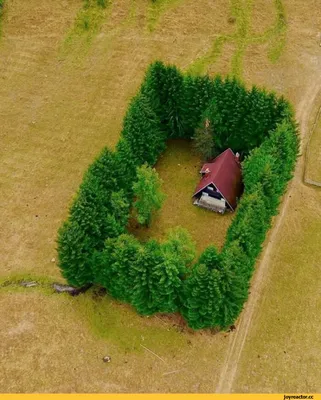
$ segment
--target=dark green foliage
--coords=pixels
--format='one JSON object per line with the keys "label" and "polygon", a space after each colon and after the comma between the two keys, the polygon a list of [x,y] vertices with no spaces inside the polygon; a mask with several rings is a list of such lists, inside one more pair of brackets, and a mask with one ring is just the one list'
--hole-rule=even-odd
{"label": "dark green foliage", "polygon": [[218,304],[218,309],[215,320],[214,326],[224,329],[233,323],[240,313],[248,296],[248,291],[253,270],[253,266],[237,240],[229,243],[231,244],[229,246],[223,249],[221,256],[220,279],[217,283],[221,301]]}
{"label": "dark green foliage", "polygon": [[158,311],[158,305],[155,299],[155,295],[157,296],[159,277],[155,274],[158,264],[162,264],[163,260],[160,244],[156,240],[151,240],[141,247],[140,251],[138,252],[137,259],[134,265],[134,273],[132,299],[131,302],[138,312],[143,315],[151,315]]}
{"label": "dark green foliage", "polygon": [[134,283],[136,265],[139,255],[142,250],[142,246],[134,236],[126,234],[122,234],[118,238],[106,240],[104,251],[95,254],[95,265],[94,269],[97,282],[108,290],[109,293],[116,299],[127,302],[131,302]]}
{"label": "dark green foliage", "polygon": [[166,66],[160,62],[155,62],[148,70],[144,84],[142,86],[142,93],[149,99],[153,109],[156,113],[158,119],[161,123],[163,131],[167,133],[167,137],[184,137],[183,125],[184,123],[182,110],[184,91],[184,83],[183,76],[175,66]]}
{"label": "dark green foliage", "polygon": [[261,249],[261,245],[264,240],[267,228],[269,227],[270,217],[265,206],[262,187],[258,184],[256,192],[249,194],[244,194],[242,199],[238,207],[238,211],[233,221],[228,230],[227,234],[226,243],[231,241],[238,240],[242,249],[249,259],[255,260]]}
{"label": "dark green foliage", "polygon": [[160,154],[164,151],[166,138],[160,128],[159,120],[150,105],[148,98],[141,94],[139,94],[132,101],[124,120],[124,124],[122,132],[122,136],[128,144],[128,151],[127,158],[134,160],[136,166],[139,166],[145,163],[152,166],[155,164]]}
{"label": "dark green foliage", "polygon": [[0,14],[1,16],[1,12],[4,6],[4,4],[5,0],[0,0]]}
{"label": "dark green foliage", "polygon": [[174,255],[178,259],[181,266],[180,273],[185,273],[187,269],[191,266],[196,254],[196,249],[195,244],[187,230],[180,227],[176,227],[168,232],[166,241],[162,245],[163,252],[167,254]]}
{"label": "dark green foliage", "polygon": [[118,189],[114,166],[115,159],[113,153],[105,148],[102,153],[88,170],[81,185],[77,196],[70,209],[70,215],[68,220],[59,231],[58,240],[59,265],[65,278],[66,278],[71,285],[80,286],[94,281],[91,259],[94,250],[102,250],[104,245],[104,240],[109,237],[116,237],[125,231],[126,226],[129,214],[129,204],[123,191]]}
{"label": "dark green foliage", "polygon": [[195,329],[199,329],[216,326],[216,318],[219,307],[219,303],[221,299],[219,288],[220,273],[217,269],[210,270],[205,264],[196,264],[184,283],[183,307],[181,311],[191,328]]}
{"label": "dark green foliage", "polygon": [[208,106],[213,98],[216,87],[220,87],[223,83],[221,78],[219,76],[213,80],[207,76],[203,77],[198,77],[186,76],[184,80],[184,91],[182,103],[183,105],[183,115],[182,119],[184,124],[184,137],[191,138],[194,134],[195,128],[199,127],[203,115]]}
{"label": "dark green foliage", "polygon": [[[115,153],[105,149],[88,170],[71,209],[69,218],[60,229],[58,239],[59,262],[62,273],[70,284],[80,286],[89,283],[96,283],[105,287],[113,297],[132,304],[140,314],[149,315],[158,312],[181,312],[191,327],[197,329],[211,327],[224,328],[233,323],[241,311],[246,300],[256,260],[261,250],[272,216],[276,214],[280,199],[293,172],[299,149],[297,130],[292,109],[286,100],[254,87],[248,91],[239,81],[228,79],[184,76],[175,67],[156,62],[148,70],[140,92],[132,101],[125,117],[122,134]],[[142,201],[141,211],[150,213],[146,201],[155,190],[141,190],[140,199],[136,189],[139,184],[139,171],[152,167],[165,147],[166,139],[182,137],[189,138],[195,136],[196,143],[208,159],[228,147],[245,155],[243,166],[244,195],[241,199],[221,253],[213,246],[208,246],[194,266],[195,248],[189,236],[183,230],[177,229],[170,233],[164,244],[153,240],[143,244],[132,236],[125,233],[130,209],[134,200],[134,186],[138,202]],[[208,119],[210,135],[201,136],[196,129],[203,126]]]}
{"label": "dark green foliage", "polygon": [[160,244],[154,240],[151,240],[141,247],[137,254],[137,258],[134,264],[134,272],[132,298],[131,302],[139,313],[145,315],[150,315],[156,312],[168,313],[177,311],[181,305],[181,301],[183,288],[183,283],[182,279],[185,275],[195,256],[195,245],[186,231],[180,228],[169,232],[167,239],[164,243]]}
{"label": "dark green foliage", "polygon": [[93,282],[94,278],[92,272],[91,258],[92,246],[91,239],[84,231],[77,222],[70,219],[64,223],[60,229],[58,235],[58,243],[59,265],[63,276],[69,284],[78,287]]}
{"label": "dark green foliage", "polygon": [[220,268],[221,258],[221,256],[216,247],[212,245],[209,245],[200,256],[200,257],[198,262],[205,265],[211,270]]}
{"label": "dark green foliage", "polygon": [[251,91],[247,91],[241,83],[234,79],[232,80],[228,79],[221,85],[216,85],[214,97],[204,115],[204,117],[210,120],[214,134],[214,142],[216,147],[219,152],[229,147],[238,152],[247,154],[252,149],[260,145],[272,130],[276,128],[276,124],[280,119],[287,103],[283,102],[279,104],[274,94],[268,94],[263,90],[253,87]]}

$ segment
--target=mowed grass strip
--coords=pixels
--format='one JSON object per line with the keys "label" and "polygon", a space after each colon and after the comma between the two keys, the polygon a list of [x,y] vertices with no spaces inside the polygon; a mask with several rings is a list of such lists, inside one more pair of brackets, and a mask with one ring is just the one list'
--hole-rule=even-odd
{"label": "mowed grass strip", "polygon": [[165,239],[168,230],[177,226],[185,228],[190,234],[192,238],[196,243],[198,252],[202,252],[208,245],[212,244],[221,248],[225,240],[225,236],[234,214],[229,212],[223,215],[207,210],[198,207],[193,205],[192,198],[195,189],[201,177],[199,173],[203,163],[193,148],[191,141],[183,140],[170,140],[166,150],[157,163],[155,167],[160,177],[163,181],[162,189],[166,196],[162,209],[155,215],[149,228],[138,226],[135,221],[131,221],[129,230],[142,240],[147,240],[150,238]]}

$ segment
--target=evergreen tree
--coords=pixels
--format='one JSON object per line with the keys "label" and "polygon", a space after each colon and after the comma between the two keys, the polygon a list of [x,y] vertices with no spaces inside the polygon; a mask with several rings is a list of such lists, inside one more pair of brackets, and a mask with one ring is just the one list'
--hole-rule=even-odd
{"label": "evergreen tree", "polygon": [[58,246],[59,266],[69,283],[78,286],[94,282],[94,277],[92,271],[92,264],[91,260],[94,250],[102,250],[104,244],[104,240],[108,237],[114,237],[124,232],[129,213],[129,204],[123,191],[113,192],[113,189],[117,189],[116,179],[114,173],[114,163],[115,161],[113,153],[105,148],[98,158],[85,174],[85,178],[73,203],[70,209],[70,214],[68,222],[63,225],[58,234]]}
{"label": "evergreen tree", "polygon": [[244,194],[238,207],[237,213],[227,232],[226,244],[237,239],[239,242],[241,247],[249,259],[254,262],[261,250],[261,246],[265,238],[266,232],[270,225],[270,216],[266,208],[263,195],[262,186],[258,185],[256,191],[250,194]]}
{"label": "evergreen tree", "polygon": [[208,270],[218,269],[220,268],[221,258],[221,256],[217,249],[214,245],[209,245],[203,252],[200,256],[198,262],[205,265],[210,269]]}
{"label": "evergreen tree", "polygon": [[155,266],[153,277],[155,284],[154,298],[158,306],[157,308],[159,312],[167,312],[165,313],[175,312],[180,308],[183,288],[183,280],[186,273],[191,266],[196,254],[196,247],[189,234],[186,230],[180,227],[178,227],[168,232],[166,241],[161,244],[161,249],[163,258],[161,262]]}
{"label": "evergreen tree", "polygon": [[133,189],[136,199],[134,203],[134,208],[136,212],[137,216],[137,220],[140,224],[150,226],[152,216],[154,212],[160,209],[165,198],[165,195],[161,191],[161,181],[155,169],[151,168],[145,164],[137,169],[137,181],[133,184]]}
{"label": "evergreen tree", "polygon": [[149,100],[152,107],[160,121],[163,127],[163,131],[167,133],[170,137],[184,137],[183,120],[183,110],[182,110],[184,90],[183,76],[182,75],[175,66],[166,66],[157,60],[148,70],[144,84],[142,86],[142,92]]}
{"label": "evergreen tree", "polygon": [[96,268],[95,273],[97,278],[97,282],[107,289],[111,296],[121,301],[130,302],[131,300],[133,289],[133,283],[135,275],[135,266],[137,262],[139,252],[141,251],[142,246],[134,236],[126,234],[122,234],[117,238],[113,239],[109,239],[106,241],[104,250],[98,255],[96,255]]}
{"label": "evergreen tree", "polygon": [[122,136],[127,142],[129,147],[127,157],[134,160],[137,167],[145,163],[151,165],[155,164],[159,156],[165,149],[165,143],[166,137],[160,128],[160,123],[157,116],[151,107],[148,98],[142,94],[138,94],[132,101],[124,120],[124,124],[122,132]]}
{"label": "evergreen tree", "polygon": [[184,137],[191,138],[198,135],[194,135],[194,130],[200,126],[203,115],[213,97],[215,86],[218,86],[222,84],[221,78],[217,77],[213,80],[207,76],[201,77],[186,76],[184,79],[184,92],[182,101],[184,132]]}
{"label": "evergreen tree", "polygon": [[166,251],[162,251],[162,256],[154,267],[151,277],[151,287],[153,303],[155,304],[155,311],[165,313],[170,313],[178,311],[182,289],[182,284],[181,275],[185,268],[184,264],[181,264],[181,259],[176,254]]}
{"label": "evergreen tree", "polygon": [[215,135],[212,127],[208,120],[205,120],[205,124],[201,126],[195,130],[195,134],[193,138],[193,145],[196,151],[202,156],[203,160],[208,161],[212,160],[216,156],[218,155],[215,144],[214,139]]}
{"label": "evergreen tree", "polygon": [[181,264],[181,269],[180,273],[186,273],[187,269],[191,267],[193,261],[196,255],[196,244],[192,239],[188,231],[181,227],[177,227],[170,230],[167,234],[167,240],[162,245],[163,252],[172,256],[175,256],[179,261],[180,266]]}
{"label": "evergreen tree", "polygon": [[211,270],[203,264],[196,264],[193,268],[190,274],[184,282],[184,304],[182,308],[182,313],[189,326],[194,329],[202,329],[216,326],[217,313],[219,309],[219,304],[221,300],[221,295],[219,291],[219,284],[221,277],[221,273],[217,269]]}
{"label": "evergreen tree", "polygon": [[57,239],[58,245],[59,267],[63,276],[69,284],[76,287],[80,287],[94,281],[94,277],[92,271],[90,259],[90,255],[92,250],[92,246],[90,238],[79,225],[77,221],[69,219],[62,226],[59,230]]}
{"label": "evergreen tree", "polygon": [[158,265],[163,263],[163,257],[160,244],[156,240],[151,240],[142,247],[140,249],[137,256],[137,262],[134,263],[133,270],[133,289],[131,299],[131,303],[135,308],[139,314],[146,315],[151,315],[159,311],[158,288],[159,277],[157,273]]}

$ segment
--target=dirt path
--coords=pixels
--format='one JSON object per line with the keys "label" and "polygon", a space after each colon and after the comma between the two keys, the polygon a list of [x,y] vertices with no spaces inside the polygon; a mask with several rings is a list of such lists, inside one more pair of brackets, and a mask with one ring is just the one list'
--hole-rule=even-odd
{"label": "dirt path", "polygon": [[[305,161],[304,157],[300,157],[297,164],[294,176],[283,202],[280,212],[276,220],[268,241],[266,248],[261,257],[261,259],[251,285],[251,293],[238,323],[236,332],[231,334],[228,348],[218,384],[215,391],[217,393],[231,393],[238,369],[238,365],[242,352],[259,300],[261,300],[261,295],[274,247],[278,242],[277,237],[278,233],[288,209],[289,199],[291,195],[302,182],[302,174]],[[310,119],[315,107],[315,101],[321,93],[321,76],[311,84],[302,100],[297,108],[297,120],[299,121],[301,138],[301,154],[303,154],[303,149],[306,144],[306,137],[308,136]]]}

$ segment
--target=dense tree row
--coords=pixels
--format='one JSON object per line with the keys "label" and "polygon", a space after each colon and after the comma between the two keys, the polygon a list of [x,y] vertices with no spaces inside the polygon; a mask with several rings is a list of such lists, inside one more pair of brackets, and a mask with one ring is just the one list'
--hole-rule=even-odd
{"label": "dense tree row", "polygon": [[[280,199],[292,174],[298,152],[298,138],[291,108],[285,100],[255,87],[249,90],[236,80],[216,78],[183,76],[177,68],[156,62],[149,69],[139,92],[132,101],[125,117],[121,137],[114,152],[105,149],[88,170],[71,208],[69,217],[60,230],[58,240],[59,263],[63,274],[69,283],[78,286],[88,283],[103,285],[113,297],[132,304],[140,314],[148,315],[158,312],[174,312],[179,310],[192,328],[197,329],[211,327],[225,328],[237,318],[247,298],[249,286],[255,263],[271,221],[272,216],[276,214]],[[204,125],[204,120],[208,123],[214,153],[229,147],[244,154],[243,175],[245,191],[227,235],[224,247],[220,253],[212,246],[208,247],[194,264],[195,249],[187,233],[181,230],[171,232],[164,244],[153,240],[143,244],[125,231],[133,204],[142,201],[141,196],[134,197],[142,187],[140,183],[146,174],[139,172],[155,164],[160,154],[164,151],[167,138],[180,137],[192,138],[199,127]],[[144,196],[154,190],[143,191]]]}

